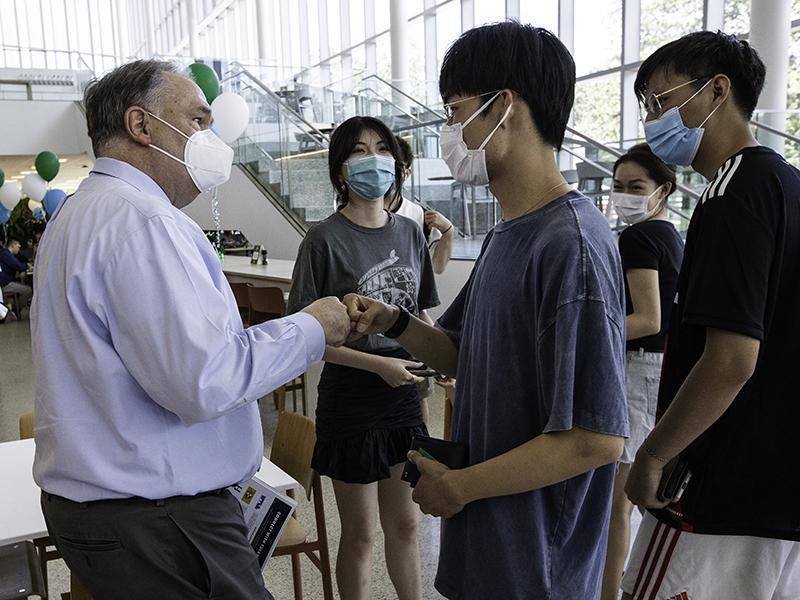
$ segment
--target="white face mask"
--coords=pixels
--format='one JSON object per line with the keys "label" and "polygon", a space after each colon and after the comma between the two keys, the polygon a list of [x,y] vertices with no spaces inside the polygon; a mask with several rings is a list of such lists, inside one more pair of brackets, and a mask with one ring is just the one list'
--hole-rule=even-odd
{"label": "white face mask", "polygon": [[639,223],[645,221],[654,215],[662,208],[659,202],[651,211],[649,208],[650,199],[658,192],[661,187],[660,185],[654,192],[646,196],[642,195],[611,192],[610,199],[613,204],[618,215],[622,221],[629,225]]}
{"label": "white face mask", "polygon": [[200,192],[207,192],[229,180],[233,159],[233,150],[213,132],[209,129],[198,131],[188,136],[171,124],[148,111],[148,114],[169,127],[188,140],[185,146],[184,161],[150,143],[151,147],[185,166],[193,182]]}
{"label": "white face mask", "polygon": [[475,185],[485,185],[489,183],[489,178],[486,164],[485,147],[492,137],[509,115],[512,104],[507,108],[502,118],[477,149],[468,149],[463,137],[463,129],[479,115],[503,91],[498,91],[472,115],[465,122],[442,126],[440,134],[441,155],[448,166],[455,180],[463,183]]}

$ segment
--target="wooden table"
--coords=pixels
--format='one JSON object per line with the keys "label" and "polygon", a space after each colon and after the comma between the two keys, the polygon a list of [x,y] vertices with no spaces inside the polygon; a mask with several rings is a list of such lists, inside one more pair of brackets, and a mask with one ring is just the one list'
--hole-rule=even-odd
{"label": "wooden table", "polygon": [[295,260],[269,259],[268,265],[251,265],[249,257],[235,256],[226,255],[222,263],[222,270],[230,282],[245,282],[257,286],[276,286],[288,293],[291,286]]}
{"label": "wooden table", "polygon": [[[0,546],[26,540],[33,540],[49,537],[40,505],[41,490],[34,481],[32,471],[36,444],[32,438],[23,440],[0,443],[0,481],[2,486],[0,494]],[[263,456],[258,478],[281,492],[299,488],[300,484],[290,476]],[[87,600],[91,598],[73,576],[71,587],[71,600]]]}

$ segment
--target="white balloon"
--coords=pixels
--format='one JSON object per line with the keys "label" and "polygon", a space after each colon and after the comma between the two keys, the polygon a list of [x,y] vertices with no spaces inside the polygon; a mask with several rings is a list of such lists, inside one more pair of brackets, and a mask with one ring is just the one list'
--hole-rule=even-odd
{"label": "white balloon", "polygon": [[250,113],[248,104],[241,96],[228,92],[217,96],[211,104],[213,123],[211,129],[228,145],[241,136],[248,124]]}
{"label": "white balloon", "polygon": [[37,174],[27,174],[23,179],[22,185],[22,189],[24,193],[37,202],[41,202],[46,194],[47,190],[47,182]]}
{"label": "white balloon", "polygon": [[33,212],[38,208],[42,208],[43,204],[40,202],[33,200],[29,200],[28,203],[28,207],[31,212]]}
{"label": "white balloon", "polygon": [[21,192],[19,184],[8,180],[0,189],[0,203],[9,210],[13,210],[19,202],[21,196]]}

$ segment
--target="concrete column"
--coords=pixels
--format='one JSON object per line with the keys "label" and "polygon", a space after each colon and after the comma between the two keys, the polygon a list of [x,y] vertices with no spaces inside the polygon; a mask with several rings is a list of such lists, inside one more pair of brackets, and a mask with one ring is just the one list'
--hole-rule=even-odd
{"label": "concrete column", "polygon": [[[624,147],[628,147],[634,143],[626,140],[632,140],[638,137],[640,116],[639,105],[633,87],[636,75],[636,69],[624,69],[621,78],[621,139]],[[623,31],[622,64],[626,65],[636,62],[640,59],[640,0],[623,0]]]}
{"label": "concrete column", "polygon": [[[752,0],[751,11],[751,26],[749,42],[759,54],[766,67],[766,81],[757,106],[757,111],[767,111],[755,114],[753,118],[781,131],[785,131],[787,99],[787,76],[789,64],[789,52],[792,0],[774,0],[767,2]],[[783,137],[757,130],[759,141],[780,153],[784,150]]]}
{"label": "concrete column", "polygon": [[704,0],[704,11],[703,28],[704,30],[713,31],[722,30],[724,26],[724,0]]}
{"label": "concrete column", "polygon": [[[409,73],[408,55],[407,51],[409,35],[407,4],[404,0],[390,0],[390,28],[392,84],[404,92],[408,93]],[[393,102],[407,112],[411,109],[409,100],[401,94],[393,91]]]}
{"label": "concrete column", "polygon": [[[575,9],[574,4],[574,0],[559,0],[558,27],[558,36],[569,52],[574,54],[574,13]],[[560,170],[574,169],[574,160],[573,156],[566,152],[558,152],[557,157]],[[568,122],[569,126],[574,124],[574,110]]]}
{"label": "concrete column", "polygon": [[198,50],[199,46],[198,41],[198,34],[196,13],[195,0],[186,0],[187,4],[187,27],[189,43],[189,56],[194,59],[198,58]]}

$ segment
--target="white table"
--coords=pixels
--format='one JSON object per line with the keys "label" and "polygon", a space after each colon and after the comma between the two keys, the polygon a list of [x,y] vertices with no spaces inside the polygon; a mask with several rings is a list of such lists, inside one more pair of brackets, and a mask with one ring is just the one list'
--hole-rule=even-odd
{"label": "white table", "polygon": [[[0,494],[0,546],[24,540],[31,540],[48,536],[44,519],[40,506],[40,489],[33,480],[32,470],[35,448],[34,439],[0,443],[0,484],[3,490]],[[257,477],[274,488],[283,492],[301,487],[299,483],[264,457]]]}
{"label": "white table", "polygon": [[269,259],[269,264],[265,265],[258,264],[254,265],[250,264],[250,258],[242,256],[226,256],[222,262],[222,270],[230,282],[246,282],[258,286],[274,286],[279,287],[286,292],[290,290],[295,261],[279,259]]}

